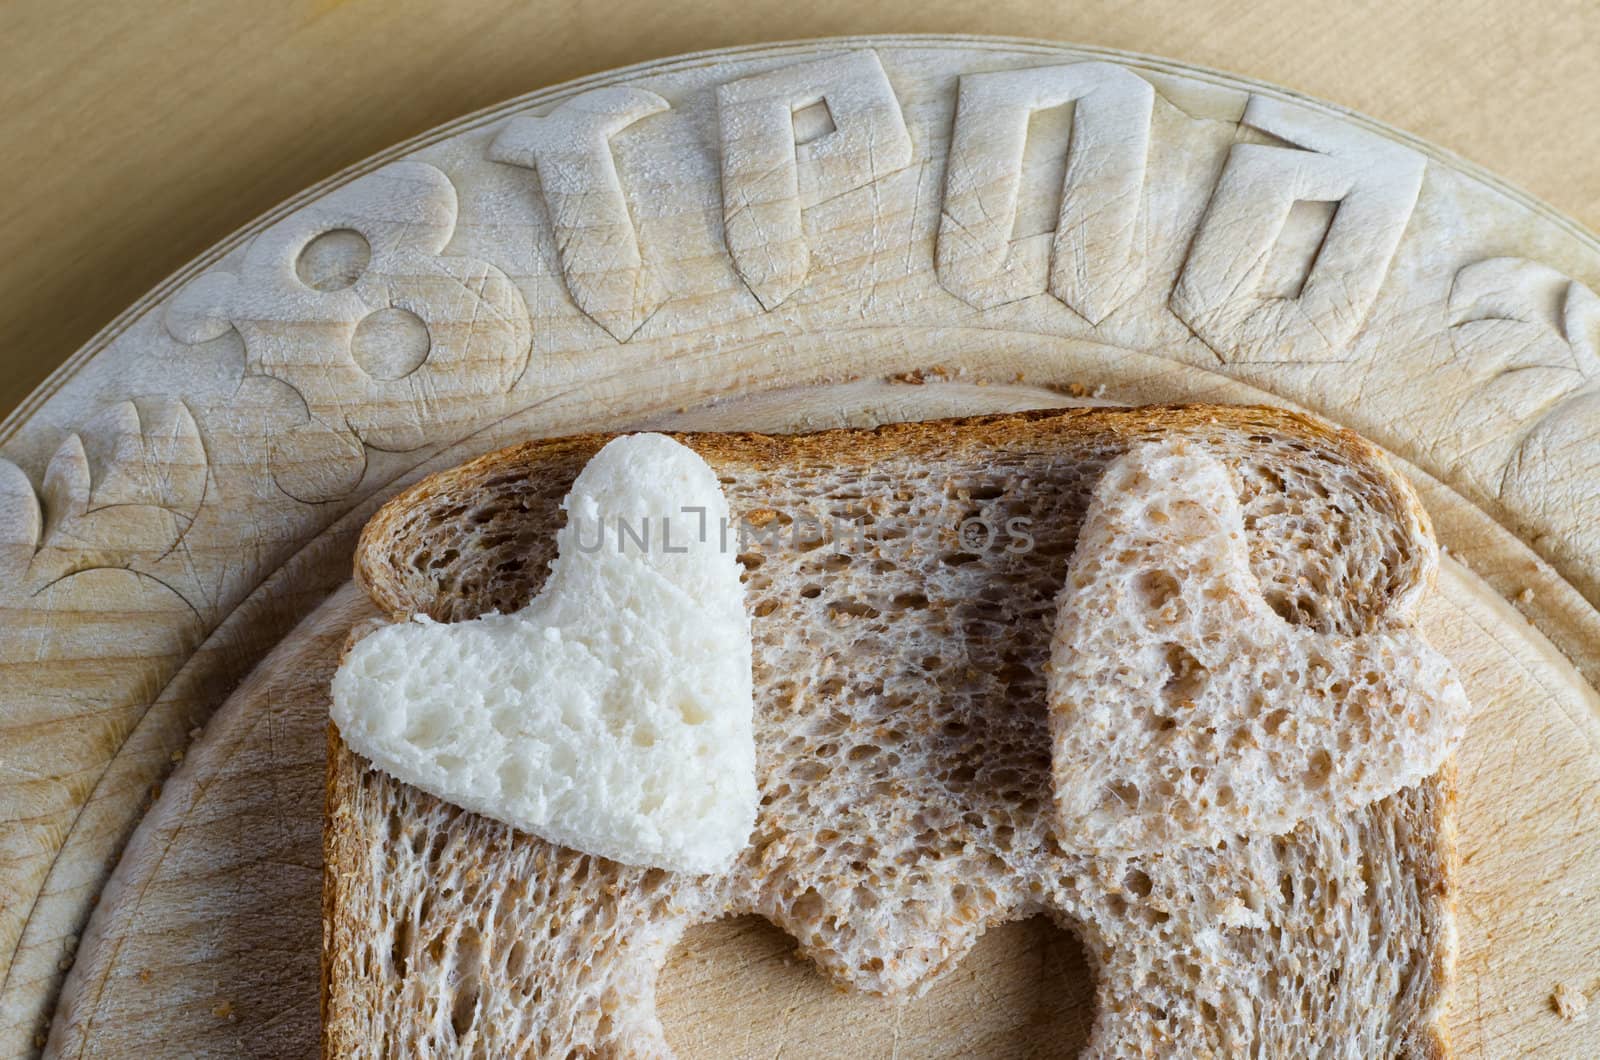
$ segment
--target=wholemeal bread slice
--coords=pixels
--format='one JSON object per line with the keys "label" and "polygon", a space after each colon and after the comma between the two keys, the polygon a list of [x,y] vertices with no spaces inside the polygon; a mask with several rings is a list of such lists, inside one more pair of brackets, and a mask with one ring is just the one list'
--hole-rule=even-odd
{"label": "wholemeal bread slice", "polygon": [[[738,913],[759,913],[789,933],[827,976],[869,992],[917,991],[954,964],[992,924],[1045,912],[1079,935],[1096,970],[1097,1012],[1091,1056],[1445,1056],[1440,1018],[1452,955],[1452,791],[1448,768],[1369,805],[1317,808],[1291,830],[1142,855],[1068,849],[1056,840],[1046,680],[1059,597],[1090,496],[1107,465],[1136,445],[1177,439],[1225,464],[1236,482],[1250,570],[1268,607],[1298,628],[1349,637],[1383,628],[1427,589],[1436,554],[1414,495],[1372,446],[1313,420],[1269,409],[1188,407],[1036,413],[791,436],[678,435],[716,470],[734,515],[761,527],[868,525],[865,542],[814,542],[811,534],[752,539],[742,557],[752,622],[756,762],[762,802],[752,840],[730,872],[704,877],[627,866],[573,851],[446,804],[371,767],[330,731],[325,899],[324,1050],[329,1056],[667,1055],[653,1000],[655,974],[688,925]],[[389,503],[368,525],[357,554],[357,575],[383,611],[452,621],[521,606],[541,587],[566,491],[604,436],[530,442],[430,478]]]}

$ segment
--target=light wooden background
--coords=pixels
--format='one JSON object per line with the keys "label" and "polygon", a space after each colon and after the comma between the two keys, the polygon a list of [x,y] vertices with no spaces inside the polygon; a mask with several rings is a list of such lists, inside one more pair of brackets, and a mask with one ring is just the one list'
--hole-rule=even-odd
{"label": "light wooden background", "polygon": [[1600,63],[1600,4],[1582,0],[1524,4],[1313,0],[1139,0],[985,0],[789,0],[454,0],[445,6],[404,0],[208,0],[204,4],[129,0],[9,0],[0,7],[0,355],[0,416],[8,412],[65,357],[173,270],[271,206],[351,163],[442,122],[546,84],[646,59],[749,42],[849,33],[964,32],[1052,38],[1158,54],[1275,82],[1379,118],[1476,162],[1593,228],[1600,227]]}

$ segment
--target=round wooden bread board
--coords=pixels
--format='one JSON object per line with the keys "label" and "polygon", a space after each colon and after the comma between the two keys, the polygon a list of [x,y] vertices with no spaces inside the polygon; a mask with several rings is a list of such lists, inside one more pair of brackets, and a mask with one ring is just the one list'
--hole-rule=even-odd
{"label": "round wooden bread board", "polygon": [[[1033,42],[953,38],[867,38],[765,47],[658,62],[543,91],[439,130],[318,186],[212,252],[123,315],[5,424],[0,479],[3,703],[0,772],[0,1054],[294,1056],[317,1050],[325,684],[345,631],[368,607],[347,579],[354,534],[380,501],[420,475],[530,435],[645,427],[801,429],[1072,402],[1263,401],[1316,411],[1385,445],[1416,482],[1448,553],[1426,612],[1427,633],[1459,666],[1475,707],[1459,759],[1460,951],[1450,1030],[1459,1055],[1600,1055],[1600,1020],[1577,1019],[1577,1002],[1600,988],[1600,700],[1600,299],[1600,244],[1570,223],[1423,143],[1282,91],[1160,61]],[[697,930],[662,973],[660,1012],[680,1055],[1072,1056],[1087,1038],[1093,987],[1073,940],[1038,921],[997,929],[929,994],[911,1003],[835,994],[771,928],[744,921]]]}

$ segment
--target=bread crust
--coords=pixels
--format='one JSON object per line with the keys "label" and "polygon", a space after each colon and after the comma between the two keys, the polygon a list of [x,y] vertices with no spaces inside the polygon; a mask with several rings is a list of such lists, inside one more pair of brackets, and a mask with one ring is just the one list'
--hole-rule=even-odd
{"label": "bread crust", "polygon": [[[869,470],[882,459],[908,452],[942,458],[1022,446],[1046,449],[1089,433],[1102,437],[1107,449],[1125,448],[1135,440],[1178,433],[1286,439],[1363,471],[1375,486],[1371,501],[1380,517],[1400,528],[1415,548],[1382,591],[1382,608],[1412,610],[1431,585],[1437,562],[1432,527],[1414,491],[1378,448],[1355,434],[1311,416],[1265,407],[1178,405],[1136,409],[1049,410],[783,436],[754,433],[680,433],[672,436],[700,453],[715,469],[775,469],[798,466]],[[542,491],[559,495],[577,467],[614,435],[589,434],[524,442],[425,478],[393,498],[366,524],[355,553],[355,576],[376,605],[394,620],[421,611],[446,619],[459,601],[439,600],[426,572],[406,568],[407,546],[419,514],[443,515],[505,482],[543,478]],[[385,780],[346,748],[330,725],[324,853],[323,1055],[353,1055],[371,1043],[361,1041],[357,1026],[334,1011],[338,959],[353,944],[364,925],[346,916],[361,864],[379,838],[362,832],[352,808],[364,784]],[[1391,823],[1426,846],[1415,857],[1414,883],[1422,917],[1449,920],[1455,903],[1454,770],[1450,766],[1414,791],[1397,795]],[[1403,1055],[1434,1058],[1451,1055],[1437,1005],[1427,1006],[1434,1016],[1398,1045]],[[1430,997],[1444,993],[1453,971],[1454,950],[1453,933],[1430,949],[1419,990]],[[413,793],[426,806],[431,797]],[[1096,1027],[1108,1017],[1102,1008]]]}
{"label": "bread crust", "polygon": [[[1046,409],[980,416],[884,424],[870,428],[838,428],[790,436],[751,432],[667,432],[669,436],[695,450],[714,467],[725,464],[771,467],[786,464],[869,467],[885,456],[906,451],[957,447],[974,451],[1030,441],[1042,444],[1076,432],[1095,431],[1127,442],[1174,433],[1212,430],[1234,432],[1267,431],[1301,437],[1306,444],[1335,453],[1350,465],[1371,470],[1390,492],[1390,517],[1405,526],[1416,540],[1434,550],[1434,528],[1413,487],[1379,448],[1355,432],[1309,414],[1268,406],[1171,405],[1135,407]],[[353,575],[375,604],[394,620],[423,609],[386,564],[410,514],[446,498],[470,496],[505,475],[546,473],[549,467],[586,459],[617,434],[613,432],[580,434],[522,442],[432,474],[393,497],[369,519],[356,543]],[[1403,595],[1413,600],[1432,588],[1437,566],[1431,562],[1419,566],[1420,579],[1402,588]]]}

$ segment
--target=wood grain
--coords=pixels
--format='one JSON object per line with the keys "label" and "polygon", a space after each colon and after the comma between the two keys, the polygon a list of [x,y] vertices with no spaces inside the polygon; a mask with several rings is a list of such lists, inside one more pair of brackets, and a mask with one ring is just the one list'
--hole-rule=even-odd
{"label": "wood grain", "polygon": [[[42,1045],[63,974],[71,968],[52,1051],[115,1049],[136,1021],[110,986],[149,875],[137,855],[162,826],[160,799],[72,960],[78,937],[152,790],[235,683],[346,575],[350,541],[368,512],[421,465],[465,457],[528,434],[650,422],[740,394],[862,379],[819,403],[798,390],[748,407],[785,424],[926,409],[914,386],[872,387],[883,378],[991,383],[988,401],[1097,390],[1123,401],[1268,399],[1325,413],[1396,452],[1423,487],[1444,539],[1549,639],[1516,658],[1600,674],[1600,364],[1595,356],[1600,245],[1571,223],[1420,142],[1277,90],[1159,62],[1028,42],[888,38],[779,46],[663,62],[527,96],[379,156],[286,204],[151,293],[21,410],[0,447],[0,673],[5,680],[0,777],[0,1054]],[[1587,759],[1554,751],[1587,744],[1556,728],[1513,733],[1546,751],[1525,796],[1570,795]],[[1524,866],[1583,887],[1584,846],[1567,839],[1570,867],[1541,847]],[[1524,1009],[1490,1029],[1530,1048],[1582,1029],[1522,1025]],[[1593,705],[1546,674],[1537,681],[1579,733]],[[1459,636],[1531,637],[1504,608]],[[223,870],[213,902],[258,882]],[[1531,990],[1537,972],[1525,963],[1496,970]],[[299,1019],[276,1009],[241,1040],[269,1040],[266,1023]]]}

